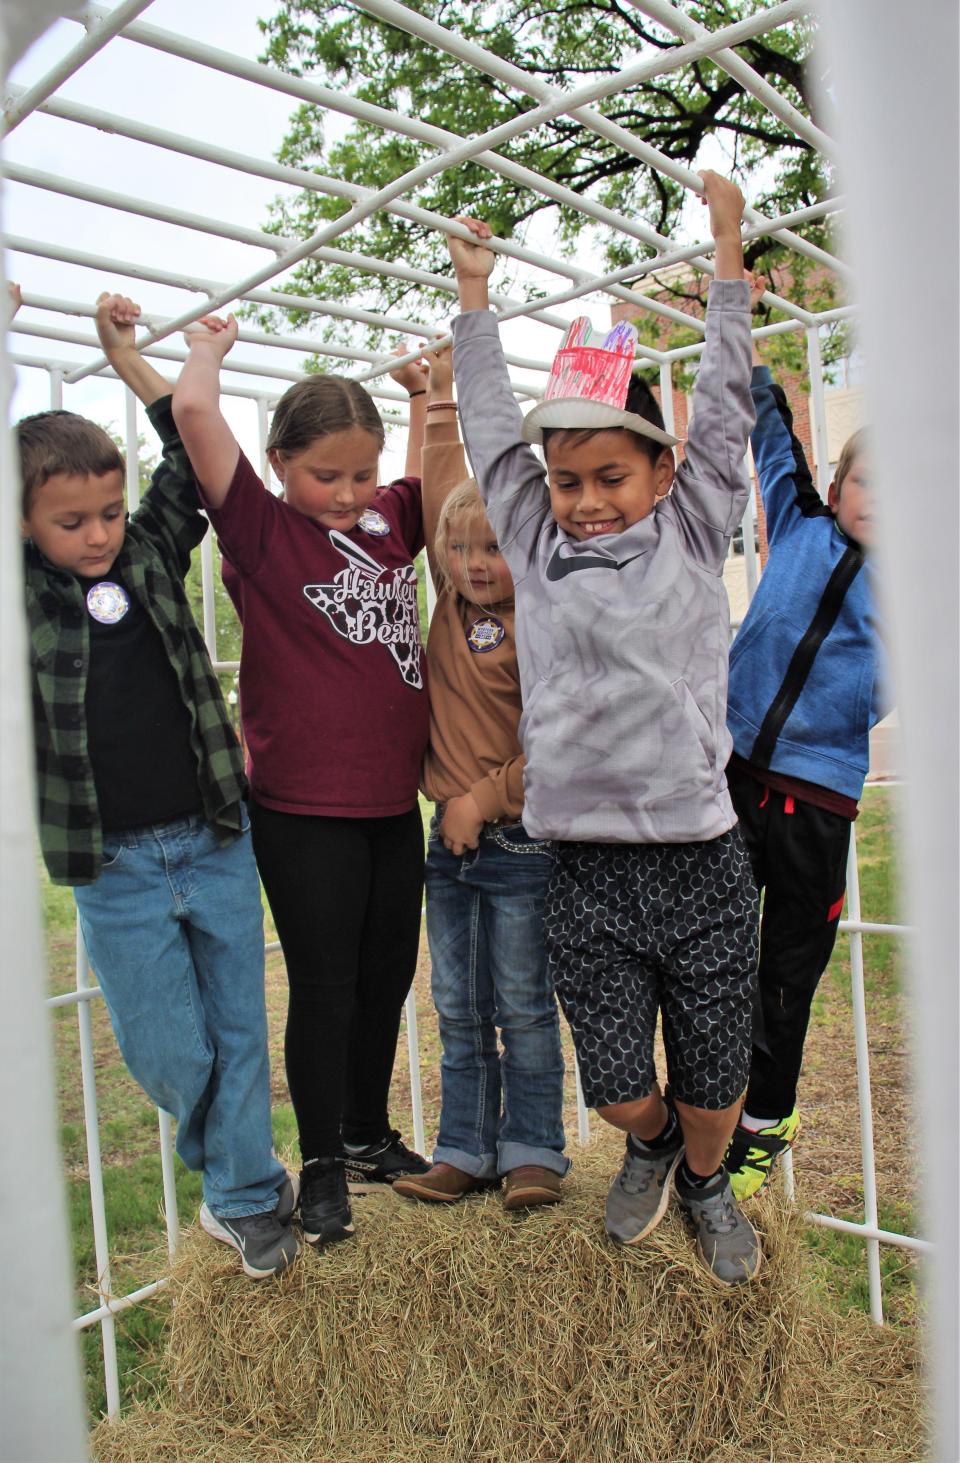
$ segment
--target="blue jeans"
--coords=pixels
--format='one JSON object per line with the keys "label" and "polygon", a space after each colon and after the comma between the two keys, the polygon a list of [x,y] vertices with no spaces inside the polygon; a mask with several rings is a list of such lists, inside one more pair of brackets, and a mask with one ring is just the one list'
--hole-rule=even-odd
{"label": "blue jeans", "polygon": [[248,827],[227,845],[218,843],[212,827],[193,815],[166,824],[104,835],[104,866],[95,882],[74,890],[86,950],[104,995],[116,1037],[128,1070],[155,1103],[177,1119],[176,1149],[188,1169],[203,1171],[204,1200],[215,1214],[228,1218],[273,1210],[285,1172],[272,1150],[261,896]]}
{"label": "blue jeans", "polygon": [[[442,1106],[435,1162],[446,1162],[478,1178],[487,1178],[530,1163],[564,1174],[568,1170],[562,1115],[564,1069],[557,1008],[548,972],[543,939],[543,906],[552,861],[547,845],[531,841],[520,825],[484,830],[477,849],[456,857],[443,847],[433,818],[426,862],[426,921],[432,965],[432,989],[442,1041]],[[496,1037],[499,1026],[503,1049],[501,1057]]]}

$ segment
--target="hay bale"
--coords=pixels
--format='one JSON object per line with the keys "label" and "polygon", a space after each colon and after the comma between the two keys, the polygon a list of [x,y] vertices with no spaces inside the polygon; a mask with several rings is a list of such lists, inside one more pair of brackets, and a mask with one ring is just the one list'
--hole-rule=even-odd
{"label": "hay bale", "polygon": [[405,1202],[389,1192],[356,1201],[357,1240],[305,1259],[279,1281],[254,1286],[239,1274],[231,1256],[198,1234],[187,1237],[173,1270],[167,1394],[156,1409],[141,1407],[94,1433],[94,1454],[103,1463],[207,1459],[222,1463],[300,1459],[314,1463],[615,1463],[902,1463],[924,1457],[921,1401],[914,1350],[904,1337],[826,1310],[810,1292],[799,1215],[771,1196],[753,1206],[768,1258],[756,1283],[728,1292],[705,1275],[676,1205],[654,1235],[637,1249],[616,1249],[602,1233],[602,1201],[618,1157],[607,1138],[579,1157],[564,1205],[523,1216],[507,1216],[495,1194],[436,1209]]}

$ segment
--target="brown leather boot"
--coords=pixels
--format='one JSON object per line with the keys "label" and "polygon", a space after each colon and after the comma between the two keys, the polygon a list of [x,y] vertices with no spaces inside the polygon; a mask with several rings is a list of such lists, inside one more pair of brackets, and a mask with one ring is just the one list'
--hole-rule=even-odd
{"label": "brown leather boot", "polygon": [[560,1202],[562,1198],[560,1175],[552,1170],[537,1165],[524,1165],[509,1171],[504,1178],[503,1191],[504,1207],[509,1210]]}
{"label": "brown leather boot", "polygon": [[396,1180],[393,1185],[394,1192],[410,1198],[430,1202],[451,1203],[478,1189],[488,1187],[489,1183],[476,1179],[468,1173],[452,1165],[443,1162],[435,1164],[423,1175],[409,1175]]}

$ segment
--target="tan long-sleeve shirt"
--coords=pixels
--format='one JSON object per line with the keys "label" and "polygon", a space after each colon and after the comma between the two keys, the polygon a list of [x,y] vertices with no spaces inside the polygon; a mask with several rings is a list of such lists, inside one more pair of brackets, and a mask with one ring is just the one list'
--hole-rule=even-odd
{"label": "tan long-sleeve shirt", "polygon": [[[423,766],[422,787],[426,796],[441,803],[471,791],[486,822],[518,821],[523,807],[523,760],[518,734],[522,706],[514,632],[514,606],[512,600],[487,607],[476,606],[447,585],[440,590],[429,630],[427,650],[430,709],[430,739]],[[454,412],[431,413],[426,430],[422,470],[424,527],[430,567],[436,583],[434,540],[440,510],[448,493],[468,476]]]}

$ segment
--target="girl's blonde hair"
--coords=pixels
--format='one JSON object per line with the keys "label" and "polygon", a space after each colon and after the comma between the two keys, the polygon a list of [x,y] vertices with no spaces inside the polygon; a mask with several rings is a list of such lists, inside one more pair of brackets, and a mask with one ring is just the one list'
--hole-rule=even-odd
{"label": "girl's blonde hair", "polygon": [[854,462],[865,450],[867,434],[866,429],[862,428],[854,432],[843,445],[833,481],[836,492],[839,498],[843,482]]}
{"label": "girl's blonde hair", "polygon": [[448,544],[450,523],[457,517],[470,524],[488,524],[485,506],[474,478],[468,478],[455,487],[447,496],[440,510],[434,540],[434,556],[441,582],[438,588],[452,589],[454,585],[450,567]]}
{"label": "girl's blonde hair", "polygon": [[317,438],[358,427],[370,433],[382,450],[385,439],[384,425],[372,398],[358,382],[340,376],[319,374],[310,376],[290,387],[279,400],[274,413],[266,447],[282,455],[292,455],[303,451]]}

